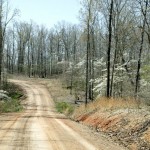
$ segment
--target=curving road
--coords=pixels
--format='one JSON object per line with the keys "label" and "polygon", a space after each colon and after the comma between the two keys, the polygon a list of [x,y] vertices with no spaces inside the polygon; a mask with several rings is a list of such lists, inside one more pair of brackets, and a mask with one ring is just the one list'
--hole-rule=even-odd
{"label": "curving road", "polygon": [[22,86],[26,90],[27,98],[24,103],[25,111],[20,113],[14,113],[0,114],[0,150],[124,150],[122,148],[110,141],[103,137],[99,137],[97,134],[93,133],[83,126],[67,119],[64,115],[58,114],[55,110],[53,101],[48,91],[45,86],[31,81],[25,81],[13,80],[11,81]]}

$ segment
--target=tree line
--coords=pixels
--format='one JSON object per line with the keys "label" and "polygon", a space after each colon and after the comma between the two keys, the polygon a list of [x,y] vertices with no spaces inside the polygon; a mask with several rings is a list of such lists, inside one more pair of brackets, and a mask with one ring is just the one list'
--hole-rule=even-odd
{"label": "tree line", "polygon": [[54,75],[64,75],[67,85],[72,93],[73,88],[76,94],[82,91],[85,92],[85,101],[87,104],[88,100],[93,100],[97,95],[109,97],[133,97],[148,100],[150,91],[150,12],[150,0],[145,0],[83,0],[81,2],[81,9],[79,13],[80,25],[74,25],[64,21],[57,23],[52,29],[47,29],[44,25],[40,26],[33,22],[20,22],[14,21],[10,27],[6,27],[11,19],[15,17],[16,12],[13,13],[10,18],[6,17],[8,14],[8,10],[6,10],[6,1],[1,0],[0,25],[0,78],[2,82],[2,75],[5,70],[10,74],[23,74],[32,77],[48,78]]}

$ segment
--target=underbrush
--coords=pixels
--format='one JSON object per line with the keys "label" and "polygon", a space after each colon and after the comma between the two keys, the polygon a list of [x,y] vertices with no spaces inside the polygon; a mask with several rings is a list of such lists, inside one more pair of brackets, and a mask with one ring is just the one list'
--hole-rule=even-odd
{"label": "underbrush", "polygon": [[19,87],[18,86],[11,83],[7,83],[7,86],[3,87],[4,90],[8,92],[8,96],[11,97],[11,100],[7,100],[3,101],[0,102],[0,112],[2,113],[13,112],[17,112],[22,110],[23,108],[21,104],[21,98],[23,95],[23,90]]}
{"label": "underbrush", "polygon": [[74,108],[71,104],[64,102],[57,102],[56,104],[56,108],[58,112],[63,113],[67,115],[69,115],[73,113],[74,109]]}
{"label": "underbrush", "polygon": [[13,99],[10,101],[8,101],[0,104],[0,112],[6,113],[9,112],[18,112],[22,110],[24,108],[20,105],[20,101],[17,100],[19,99]]}

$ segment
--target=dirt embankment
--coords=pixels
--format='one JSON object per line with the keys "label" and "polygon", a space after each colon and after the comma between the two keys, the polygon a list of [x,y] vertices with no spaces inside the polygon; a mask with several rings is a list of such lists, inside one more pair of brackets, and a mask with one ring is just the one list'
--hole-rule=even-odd
{"label": "dirt embankment", "polygon": [[83,124],[87,125],[92,128],[100,132],[104,133],[110,137],[116,142],[132,150],[150,150],[150,108],[148,107],[142,107],[141,109],[133,108],[116,108],[111,109],[106,107],[105,109],[99,108],[98,110],[97,105],[95,109],[90,106],[86,108],[87,109],[83,112],[82,110],[84,106],[80,106],[75,112],[72,116],[74,120]]}

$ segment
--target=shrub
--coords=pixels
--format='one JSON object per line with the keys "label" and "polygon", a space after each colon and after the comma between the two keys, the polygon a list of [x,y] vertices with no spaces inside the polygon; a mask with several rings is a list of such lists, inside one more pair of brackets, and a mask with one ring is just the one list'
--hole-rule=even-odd
{"label": "shrub", "polygon": [[23,94],[22,88],[21,90],[18,86],[11,83],[7,83],[7,86],[6,86],[2,88],[8,92],[8,96],[11,97],[11,100],[7,101],[1,101],[0,104],[0,112],[6,113],[9,112],[17,112],[22,110],[23,108],[23,106],[21,106],[21,102],[20,98],[24,95]]}
{"label": "shrub", "polygon": [[57,102],[56,104],[56,108],[58,112],[68,114],[68,115],[73,113],[74,109],[74,107],[68,103],[64,102]]}

